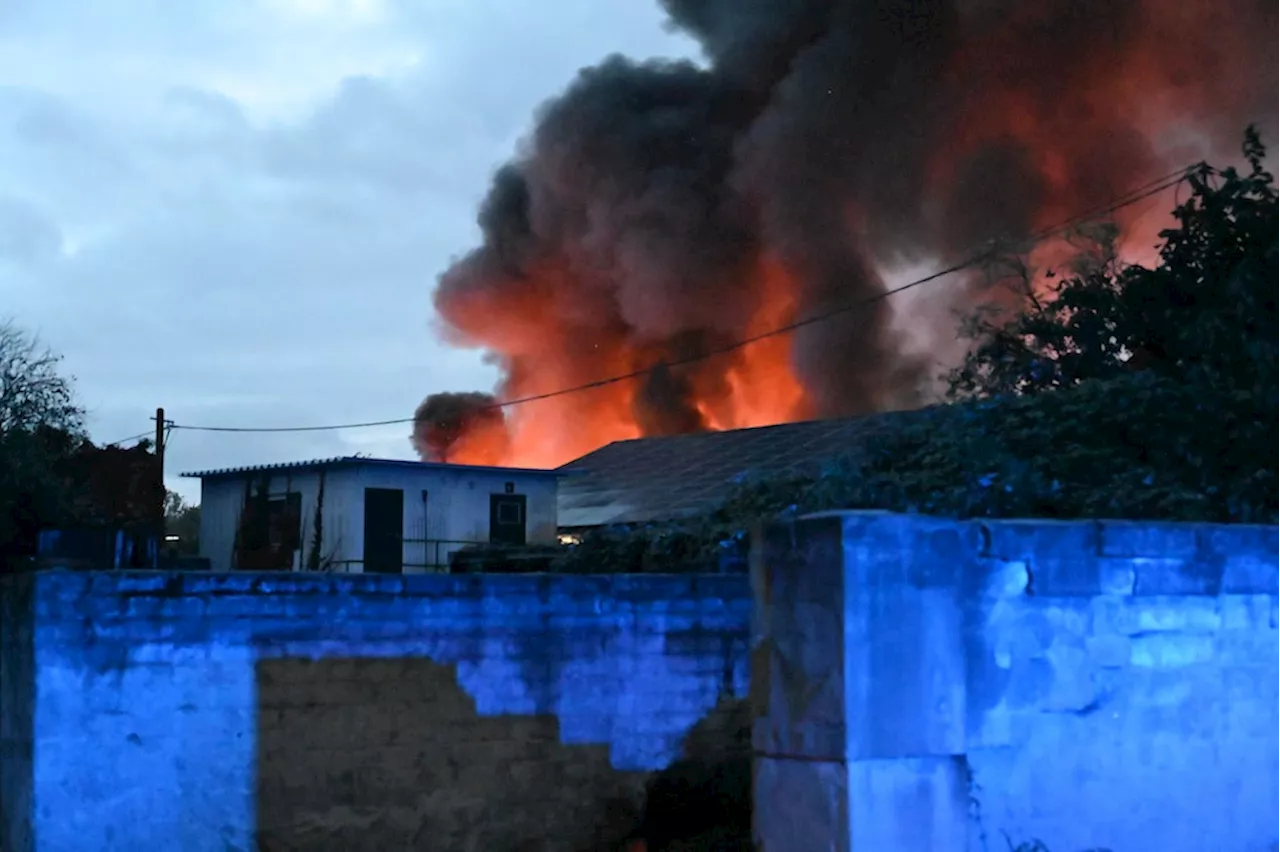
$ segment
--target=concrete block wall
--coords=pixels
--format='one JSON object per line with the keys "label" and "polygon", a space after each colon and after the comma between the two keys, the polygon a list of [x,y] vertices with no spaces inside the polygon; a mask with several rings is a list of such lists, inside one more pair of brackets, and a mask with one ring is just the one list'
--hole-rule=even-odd
{"label": "concrete block wall", "polygon": [[[726,694],[745,694],[750,591],[743,576],[380,576],[49,572],[7,583],[4,613],[29,626],[30,642],[5,647],[4,849],[67,852],[338,849],[577,850],[631,826],[645,776],[675,759],[684,734]],[[27,743],[30,761],[7,760]]]}
{"label": "concrete block wall", "polygon": [[1277,626],[1277,528],[1106,522],[964,522],[880,513],[833,513],[775,527],[759,538],[752,565],[758,616],[754,632],[752,689],[756,697],[756,828],[764,850],[965,850],[971,852],[1041,842],[1052,852],[1117,851],[1275,850],[1280,779],[1280,671]]}
{"label": "concrete block wall", "polygon": [[28,687],[33,679],[33,624],[32,595],[35,587],[28,576],[8,577],[4,595],[0,595],[0,842],[0,850],[30,848],[30,822],[26,818],[31,806],[31,778],[33,755],[33,709]]}

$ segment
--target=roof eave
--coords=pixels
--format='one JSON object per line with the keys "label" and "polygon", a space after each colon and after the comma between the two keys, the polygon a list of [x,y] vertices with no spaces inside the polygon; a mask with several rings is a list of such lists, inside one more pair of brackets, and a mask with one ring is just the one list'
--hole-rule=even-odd
{"label": "roof eave", "polygon": [[574,474],[553,469],[540,469],[458,464],[391,459],[381,459],[358,456],[351,456],[277,464],[258,465],[184,472],[178,474],[179,478],[201,479],[233,478],[253,474],[266,474],[278,472],[297,472],[358,465],[393,467],[404,469],[470,471],[530,476],[562,478]]}

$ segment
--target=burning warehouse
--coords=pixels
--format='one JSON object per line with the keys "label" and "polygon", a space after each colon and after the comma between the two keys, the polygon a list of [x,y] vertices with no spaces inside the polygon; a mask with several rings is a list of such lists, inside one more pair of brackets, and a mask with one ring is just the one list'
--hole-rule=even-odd
{"label": "burning warehouse", "polygon": [[[563,94],[546,104],[519,157],[498,171],[479,215],[483,242],[441,276],[434,303],[453,342],[484,350],[503,372],[496,397],[476,393],[430,397],[419,410],[415,444],[425,458],[479,464],[557,466],[614,441],[863,414],[912,406],[956,349],[954,312],[979,298],[976,278],[959,275],[913,298],[882,300],[887,280],[962,259],[994,238],[1018,239],[1100,205],[1136,186],[1198,158],[1231,155],[1247,122],[1276,135],[1275,2],[1052,0],[814,0],[750,4],[702,0],[663,0],[675,25],[701,42],[706,62],[634,62],[615,56],[581,72]],[[715,351],[717,356],[501,411],[494,403],[543,395]],[[1119,222],[1128,245],[1151,245],[1164,222],[1131,208]],[[864,307],[733,349],[737,342],[853,302]]]}

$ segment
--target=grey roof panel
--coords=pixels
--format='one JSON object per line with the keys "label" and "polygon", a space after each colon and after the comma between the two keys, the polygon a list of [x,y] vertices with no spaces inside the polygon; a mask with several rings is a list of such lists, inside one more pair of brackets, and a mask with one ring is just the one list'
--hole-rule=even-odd
{"label": "grey roof panel", "polygon": [[721,504],[736,484],[756,477],[816,474],[824,462],[859,450],[869,438],[907,420],[927,416],[922,412],[895,412],[864,417],[811,421],[754,428],[614,442],[563,466],[558,470],[581,475],[562,481],[559,490],[559,522],[562,527],[580,527],[665,520],[713,510]]}

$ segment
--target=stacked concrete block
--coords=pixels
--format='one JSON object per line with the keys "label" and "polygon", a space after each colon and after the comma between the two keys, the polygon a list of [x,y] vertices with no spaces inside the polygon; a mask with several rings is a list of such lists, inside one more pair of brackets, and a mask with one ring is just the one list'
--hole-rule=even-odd
{"label": "stacked concrete block", "polygon": [[753,686],[757,692],[757,830],[765,850],[977,850],[1038,840],[1052,849],[1269,849],[1277,841],[1274,806],[1278,796],[1277,531],[1272,527],[1038,521],[964,522],[880,513],[836,513],[783,524],[763,534],[753,570],[758,616],[754,635]]}

